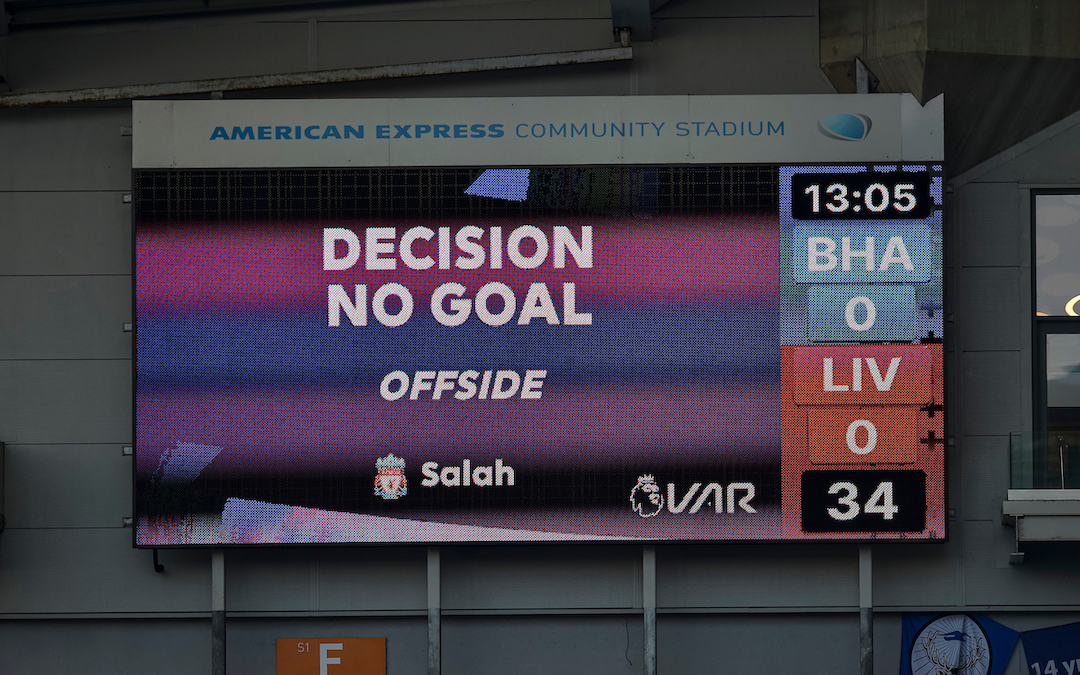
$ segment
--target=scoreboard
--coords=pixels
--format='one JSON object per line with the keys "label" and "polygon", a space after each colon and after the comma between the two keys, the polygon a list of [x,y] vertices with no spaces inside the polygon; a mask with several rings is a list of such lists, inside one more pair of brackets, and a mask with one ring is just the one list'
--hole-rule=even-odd
{"label": "scoreboard", "polygon": [[780,168],[781,229],[790,234],[790,274],[782,273],[786,300],[782,312],[799,319],[782,338],[782,469],[785,535],[792,537],[849,537],[853,533],[903,537],[920,531],[943,532],[942,510],[928,510],[928,504],[943,503],[943,339],[941,268],[941,166],[864,165]]}
{"label": "scoreboard", "polygon": [[943,540],[946,536],[941,100],[922,107],[907,95],[512,99],[135,102],[133,185],[136,331],[134,500],[136,546],[583,541]]}

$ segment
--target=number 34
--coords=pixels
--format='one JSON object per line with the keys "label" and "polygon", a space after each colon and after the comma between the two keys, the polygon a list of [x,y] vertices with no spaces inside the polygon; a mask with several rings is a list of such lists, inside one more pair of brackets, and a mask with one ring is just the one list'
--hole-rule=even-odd
{"label": "number 34", "polygon": [[838,481],[830,486],[828,493],[832,495],[840,495],[837,500],[839,507],[829,507],[827,511],[830,517],[838,521],[846,521],[854,519],[861,512],[868,514],[881,514],[885,520],[892,520],[894,515],[900,510],[895,505],[893,499],[893,483],[889,481],[881,482],[871,495],[868,501],[861,507],[858,501],[858,489],[856,485],[850,482]]}

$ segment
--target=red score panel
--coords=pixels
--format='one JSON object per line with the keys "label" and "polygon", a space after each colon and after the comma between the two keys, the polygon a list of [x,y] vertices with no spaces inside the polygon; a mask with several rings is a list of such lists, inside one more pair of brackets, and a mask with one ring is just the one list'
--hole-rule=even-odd
{"label": "red score panel", "polygon": [[[798,538],[862,537],[866,538],[933,537],[944,536],[944,514],[939,506],[944,498],[942,390],[942,351],[940,344],[897,345],[782,346],[782,469],[784,536]],[[802,490],[812,488],[822,493],[802,495]]]}
{"label": "red score panel", "polygon": [[849,464],[911,463],[915,457],[915,447],[917,439],[916,410],[915,406],[891,407],[823,407],[808,407],[808,456],[811,463],[844,465]]}
{"label": "red score panel", "polygon": [[842,346],[795,346],[793,378],[791,382],[783,381],[783,393],[786,398],[790,391],[797,405],[922,405],[931,397],[931,349],[924,345],[846,345]]}

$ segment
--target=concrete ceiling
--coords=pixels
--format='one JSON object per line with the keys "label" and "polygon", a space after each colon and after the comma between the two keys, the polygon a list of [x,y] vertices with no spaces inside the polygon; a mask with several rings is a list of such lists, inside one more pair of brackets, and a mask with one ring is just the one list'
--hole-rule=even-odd
{"label": "concrete ceiling", "polygon": [[946,157],[949,175],[956,175],[1080,109],[1080,3],[1075,0],[1041,0],[1037,3],[1014,0],[982,0],[978,2],[909,0],[820,0],[820,55],[822,69],[839,92],[854,92],[855,85],[849,74],[854,58],[861,58],[878,80],[878,92],[910,92],[923,102],[945,93]]}

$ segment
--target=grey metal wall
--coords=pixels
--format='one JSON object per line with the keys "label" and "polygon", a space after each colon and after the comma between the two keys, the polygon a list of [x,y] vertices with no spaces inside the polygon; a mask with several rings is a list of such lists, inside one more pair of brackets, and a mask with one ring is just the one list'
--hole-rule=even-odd
{"label": "grey metal wall", "polygon": [[[0,673],[204,673],[209,671],[210,554],[206,551],[163,550],[164,575],[153,572],[150,551],[133,550],[123,518],[130,515],[131,373],[131,263],[130,214],[122,196],[130,189],[130,106],[126,103],[0,110],[0,439],[7,444],[7,528],[0,536]],[[1008,486],[1008,432],[1030,427],[1030,350],[1027,317],[1027,182],[1079,183],[1080,131],[1074,130],[957,187],[948,203],[949,415],[956,446],[950,449],[950,540],[946,544],[874,547],[877,672],[894,672],[899,662],[899,612],[913,610],[982,610],[1019,629],[1080,619],[1080,576],[1073,552],[1050,546],[1033,551],[1024,566],[1008,566],[1014,531],[1000,524],[1000,505]],[[29,30],[0,39],[6,77],[16,90],[88,87],[612,46],[609,1],[548,0],[495,3],[447,1],[331,12]],[[858,550],[842,545],[658,546],[659,666],[664,673],[771,672],[854,673],[858,666]],[[443,660],[445,673],[642,672],[642,557],[640,546],[447,547],[442,552]],[[253,97],[709,94],[833,92],[818,68],[817,1],[794,0],[747,3],[671,0],[656,13],[656,40],[635,45],[634,62],[248,92]],[[422,547],[230,550],[226,557],[229,672],[273,673],[275,638],[386,635],[390,674],[422,673],[426,666],[426,556]],[[1026,671],[1017,658],[1008,672]]]}

